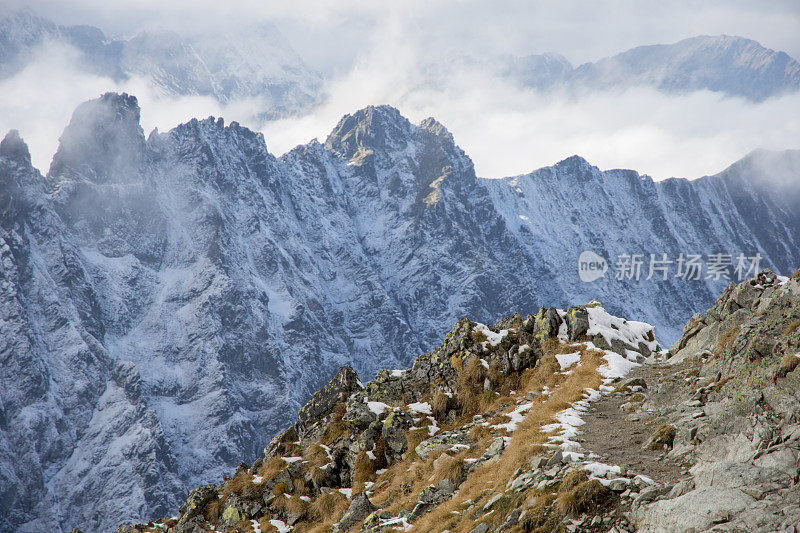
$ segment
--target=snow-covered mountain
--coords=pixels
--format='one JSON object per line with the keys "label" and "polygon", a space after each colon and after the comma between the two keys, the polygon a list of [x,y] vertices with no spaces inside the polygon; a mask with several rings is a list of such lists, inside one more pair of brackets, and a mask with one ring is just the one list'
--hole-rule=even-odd
{"label": "snow-covered mountain", "polygon": [[264,24],[200,34],[182,35],[164,30],[143,31],[126,40],[108,39],[100,29],[90,26],[62,26],[27,12],[18,12],[0,20],[0,79],[11,76],[26,66],[41,46],[56,44],[69,45],[78,51],[81,66],[88,72],[122,82],[134,76],[145,78],[165,94],[210,96],[222,103],[249,98],[255,99],[253,105],[260,106],[260,116],[270,118],[307,110],[322,97],[322,81],[319,75],[307,67],[275,25]]}
{"label": "snow-covered mountain", "polygon": [[698,36],[682,40],[676,43],[640,46],[611,57],[573,67],[565,58],[556,54],[534,55],[503,61],[505,74],[518,80],[524,85],[541,89],[565,88],[576,91],[621,90],[638,86],[651,87],[667,93],[687,93],[699,90],[708,90],[759,102],[771,97],[798,91],[800,87],[800,64],[784,52],[771,50],[750,39],[734,36]]}
{"label": "snow-covered mountain", "polygon": [[799,153],[758,154],[718,175],[691,182],[675,179],[657,183],[626,169],[602,172],[577,156],[527,175],[497,181],[477,178],[470,160],[442,125],[430,118],[415,126],[390,107],[369,107],[344,117],[324,143],[313,141],[278,158],[268,153],[262,135],[220,119],[194,120],[165,133],[143,134],[135,97],[109,93],[76,109],[46,177],[32,167],[25,143],[12,131],[0,145],[0,529],[16,531],[107,530],[119,523],[163,514],[179,505],[187,489],[219,479],[243,458],[253,457],[340,365],[350,364],[368,379],[381,367],[400,367],[436,344],[462,315],[488,323],[516,310],[535,312],[540,304],[564,307],[600,296],[607,308],[652,321],[662,342],[676,339],[683,324],[699,307],[712,304],[725,281],[618,281],[611,276],[586,284],[578,279],[577,256],[585,248],[612,260],[617,253],[762,253],[762,265],[787,274],[800,263],[798,211],[769,179],[764,167],[793,173]]}

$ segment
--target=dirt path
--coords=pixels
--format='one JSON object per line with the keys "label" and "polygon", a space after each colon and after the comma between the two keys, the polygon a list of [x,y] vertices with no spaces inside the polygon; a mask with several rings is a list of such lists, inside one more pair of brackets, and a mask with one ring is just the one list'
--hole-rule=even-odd
{"label": "dirt path", "polygon": [[[589,412],[584,415],[585,424],[581,428],[580,442],[584,448],[599,455],[598,461],[612,465],[618,465],[625,468],[629,475],[640,474],[647,476],[660,483],[673,484],[681,478],[684,467],[666,456],[663,451],[644,450],[642,446],[660,425],[657,421],[648,421],[652,416],[642,416],[641,420],[635,421],[630,419],[631,411],[620,410],[620,406],[631,399],[632,393],[612,393],[595,402]],[[659,379],[676,371],[676,367],[663,364],[648,364],[635,368],[623,381],[642,377],[647,383],[649,391],[655,389]]]}

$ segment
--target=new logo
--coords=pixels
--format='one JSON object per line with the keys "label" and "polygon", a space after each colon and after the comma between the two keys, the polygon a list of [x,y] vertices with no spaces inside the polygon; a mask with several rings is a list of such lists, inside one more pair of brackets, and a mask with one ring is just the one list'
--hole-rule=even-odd
{"label": "new logo", "polygon": [[603,277],[608,269],[607,261],[601,256],[591,251],[583,251],[578,258],[578,271],[581,281],[586,282],[592,282]]}

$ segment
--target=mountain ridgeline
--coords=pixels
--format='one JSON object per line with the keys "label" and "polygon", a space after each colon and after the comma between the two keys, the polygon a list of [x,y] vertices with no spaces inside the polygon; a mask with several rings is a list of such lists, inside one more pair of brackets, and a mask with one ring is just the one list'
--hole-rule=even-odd
{"label": "mountain ridgeline", "polygon": [[794,186],[800,152],[756,153],[718,175],[693,181],[674,179],[658,182],[629,170],[601,171],[577,156],[524,176],[494,180],[476,177],[472,163],[443,125],[430,118],[415,126],[390,106],[369,107],[344,117],[324,143],[313,141],[277,158],[269,153],[262,135],[221,119],[193,120],[170,131],[143,136],[135,97],[109,93],[76,109],[46,176],[32,167],[26,144],[12,131],[0,144],[0,379],[0,529],[20,531],[110,530],[120,523],[164,515],[181,505],[188,489],[219,480],[241,461],[254,459],[277,431],[289,423],[306,400],[344,364],[370,379],[380,368],[401,368],[435,345],[462,316],[488,324],[517,310],[533,313],[542,305],[567,306],[599,297],[610,312],[651,322],[661,343],[677,339],[687,318],[712,303],[728,282],[723,279],[616,279],[612,272],[591,284],[579,281],[576,258],[588,249],[613,262],[619,254],[760,253],[762,266],[787,275],[800,263],[800,227]]}
{"label": "mountain ridgeline", "polygon": [[703,90],[721,93],[759,103],[772,97],[793,93],[800,89],[800,63],[784,52],[769,49],[753,40],[736,36],[721,35],[691,37],[674,43],[639,46],[616,55],[574,67],[560,54],[542,54],[515,58],[508,63],[507,74],[526,86],[539,89],[565,88],[574,91],[621,90],[633,87],[651,87],[665,93],[682,94]]}

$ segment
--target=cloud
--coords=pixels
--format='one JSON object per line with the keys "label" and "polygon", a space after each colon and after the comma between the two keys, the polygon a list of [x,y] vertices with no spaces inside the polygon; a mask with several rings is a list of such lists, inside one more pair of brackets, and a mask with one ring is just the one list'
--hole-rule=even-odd
{"label": "cloud", "polygon": [[380,31],[386,20],[399,17],[406,21],[406,30],[417,40],[423,35],[433,54],[444,48],[459,49],[470,53],[493,52],[524,54],[558,51],[577,63],[595,60],[638,45],[674,41],[700,34],[730,34],[752,38],[771,48],[784,50],[800,58],[800,4],[795,0],[705,0],[583,0],[568,2],[560,0],[500,0],[489,2],[482,0],[406,0],[402,2],[376,2],[368,0],[296,0],[289,2],[274,0],[117,0],[111,3],[104,0],[4,0],[10,8],[27,7],[61,23],[97,25],[116,35],[129,36],[143,27],[158,26],[183,32],[196,31],[212,33],[220,29],[266,21],[275,22],[310,63],[325,70],[331,61],[339,66],[352,63],[376,31]]}
{"label": "cloud", "polygon": [[506,78],[492,74],[492,66],[482,62],[459,62],[438,48],[442,56],[432,59],[431,46],[408,31],[407,21],[400,15],[387,19],[359,62],[329,85],[329,99],[312,114],[262,125],[268,146],[278,154],[313,136],[324,138],[341,116],[369,104],[391,104],[415,122],[432,115],[449,128],[460,146],[473,158],[479,176],[500,177],[528,172],[577,153],[602,168],[632,168],[660,179],[675,176],[692,178],[717,172],[756,148],[782,149],[795,148],[800,137],[800,94],[771,99],[759,104],[706,91],[680,96],[663,94],[643,87],[620,92],[596,92],[576,97],[562,94],[544,94],[519,87]]}
{"label": "cloud", "polygon": [[155,127],[164,131],[195,117],[220,116],[237,116],[245,126],[256,127],[258,123],[255,118],[257,111],[264,108],[264,103],[253,99],[237,101],[224,106],[212,98],[204,96],[185,96],[177,97],[164,94],[147,79],[138,76],[122,82],[87,73],[80,66],[80,53],[72,47],[56,42],[45,42],[33,52],[33,57],[24,70],[10,78],[0,81],[0,136],[11,129],[17,129],[29,146],[34,166],[46,173],[58,145],[58,140],[74,110],[80,103],[95,98],[108,91],[127,92],[136,96],[142,109],[141,123],[146,135]]}
{"label": "cloud", "polygon": [[[800,56],[800,4],[794,1],[747,2],[743,0],[705,2],[620,0],[581,2],[507,0],[493,3],[466,0],[388,2],[300,0],[291,4],[250,0],[231,3],[202,0],[121,0],[112,4],[98,0],[77,0],[66,6],[58,0],[37,0],[31,8],[61,23],[91,23],[124,37],[153,24],[183,32],[208,32],[211,37],[238,25],[273,21],[306,61],[327,74],[326,101],[307,115],[261,124],[253,117],[264,107],[258,100],[236,101],[223,106],[209,97],[164,95],[144,77],[119,83],[81,71],[75,51],[51,42],[41,48],[35,61],[15,77],[0,82],[0,129],[18,128],[31,146],[35,164],[46,171],[60,135],[76,105],[109,90],[132,92],[140,99],[144,132],[156,126],[163,130],[194,117],[221,116],[264,131],[269,149],[278,155],[315,137],[323,139],[343,115],[371,104],[391,103],[416,122],[431,115],[443,122],[474,160],[479,175],[493,177],[523,173],[576,153],[603,168],[631,167],[659,178],[674,176],[693,177],[716,172],[756,148],[798,148],[800,96],[789,96],[755,104],[706,92],[670,97],[648,89],[634,89],[621,93],[601,92],[577,97],[528,91],[495,74],[492,62],[499,54],[520,55],[553,51],[565,54],[574,64],[594,60],[642,44],[673,41],[696,34],[739,34]],[[466,55],[478,61],[461,61]]]}

